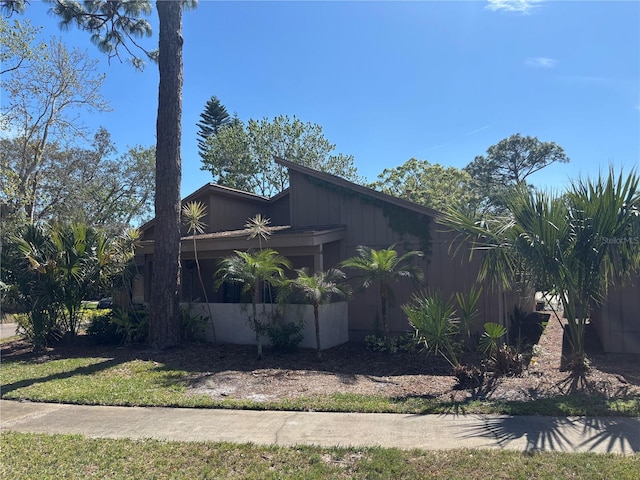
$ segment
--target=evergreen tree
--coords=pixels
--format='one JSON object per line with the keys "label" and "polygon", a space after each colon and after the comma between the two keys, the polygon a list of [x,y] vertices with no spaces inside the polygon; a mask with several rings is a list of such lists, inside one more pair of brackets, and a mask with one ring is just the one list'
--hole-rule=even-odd
{"label": "evergreen tree", "polygon": [[200,120],[197,124],[199,130],[197,133],[199,154],[204,159],[208,150],[207,139],[212,135],[216,135],[221,127],[230,124],[232,120],[225,107],[216,96],[213,96],[206,102],[204,110],[200,115]]}

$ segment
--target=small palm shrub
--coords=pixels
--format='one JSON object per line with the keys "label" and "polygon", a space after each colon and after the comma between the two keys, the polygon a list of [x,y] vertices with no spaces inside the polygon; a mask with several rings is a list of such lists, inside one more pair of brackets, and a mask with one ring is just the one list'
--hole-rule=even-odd
{"label": "small palm shrub", "polygon": [[472,336],[471,331],[474,320],[479,316],[478,305],[482,291],[481,288],[472,287],[468,293],[457,292],[455,296],[459,314],[459,334],[464,345],[467,350],[475,349],[475,343]]}
{"label": "small palm shrub", "polygon": [[35,310],[30,312],[15,314],[14,317],[18,326],[18,333],[24,337],[29,342],[34,345],[34,350],[37,351],[41,350],[50,343],[58,341],[62,338],[63,333],[57,323],[57,312],[50,310]]}
{"label": "small palm shrub", "polygon": [[487,357],[487,365],[488,369],[499,375],[517,375],[521,374],[525,366],[525,360],[522,354],[515,348],[509,345],[505,344],[500,345],[500,339],[507,333],[507,329],[501,325],[493,322],[489,322],[484,325],[485,330],[480,339],[479,346],[481,350]]}
{"label": "small palm shrub", "polygon": [[112,320],[117,326],[118,333],[122,335],[124,343],[128,345],[146,343],[148,339],[149,329],[149,317],[147,309],[134,309],[114,308],[112,315]]}
{"label": "small palm shrub", "polygon": [[422,270],[417,266],[411,264],[412,258],[425,256],[422,251],[411,251],[399,256],[395,248],[395,244],[385,249],[376,250],[366,246],[358,246],[356,256],[347,259],[340,263],[342,267],[358,271],[359,275],[353,278],[358,282],[360,289],[366,289],[374,285],[378,287],[380,296],[383,332],[388,351],[390,351],[390,334],[388,320],[388,309],[395,300],[393,284],[404,278],[415,282],[422,281],[424,277]]}
{"label": "small palm shrub", "polygon": [[[183,341],[202,342],[206,340],[206,328],[210,321],[209,317],[203,315],[195,312],[190,305],[189,305],[180,309],[180,327],[181,337]],[[216,342],[215,331],[211,322],[214,337],[213,341]]]}
{"label": "small palm shrub", "polygon": [[486,355],[490,357],[493,356],[498,349],[500,339],[507,333],[507,329],[503,326],[494,322],[489,322],[484,324],[484,332],[480,338],[479,345],[480,350]]}
{"label": "small palm shrub", "polygon": [[415,295],[410,302],[401,306],[415,332],[416,336],[426,351],[430,353],[439,354],[454,368],[461,364],[458,359],[460,346],[456,338],[459,332],[458,320],[455,314],[455,309],[451,300],[444,300],[439,293],[422,293]]}

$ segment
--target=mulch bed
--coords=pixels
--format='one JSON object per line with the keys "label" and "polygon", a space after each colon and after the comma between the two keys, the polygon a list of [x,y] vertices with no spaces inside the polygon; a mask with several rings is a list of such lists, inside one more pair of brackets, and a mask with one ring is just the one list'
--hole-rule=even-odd
{"label": "mulch bed", "polygon": [[[393,398],[418,396],[452,401],[461,401],[471,398],[524,401],[579,392],[611,398],[623,396],[640,396],[640,355],[602,354],[594,344],[589,353],[591,368],[584,376],[576,377],[561,369],[563,328],[554,316],[539,339],[538,353],[520,376],[490,378],[481,389],[460,389],[451,373],[451,368],[442,358],[417,352],[401,352],[390,354],[368,350],[364,344],[350,343],[324,351],[322,361],[318,361],[314,350],[302,350],[292,353],[278,353],[266,348],[263,359],[257,360],[255,346],[213,345],[195,345],[159,352],[140,347],[92,346],[86,337],[80,337],[76,345],[54,347],[39,355],[31,353],[26,343],[18,341],[3,344],[1,354],[4,359],[17,358],[39,361],[58,358],[85,356],[117,358],[120,362],[136,359],[156,361],[172,368],[189,372],[189,385],[193,393],[209,395],[214,398],[232,398],[262,401],[337,393],[372,394]],[[467,354],[462,360],[479,361],[478,354]]]}

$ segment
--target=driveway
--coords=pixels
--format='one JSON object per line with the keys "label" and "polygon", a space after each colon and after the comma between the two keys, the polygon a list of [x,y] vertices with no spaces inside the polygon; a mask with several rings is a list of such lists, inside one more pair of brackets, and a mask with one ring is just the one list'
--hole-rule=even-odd
{"label": "driveway", "polygon": [[4,324],[0,324],[0,338],[7,338],[15,335],[17,324],[15,323],[2,323]]}

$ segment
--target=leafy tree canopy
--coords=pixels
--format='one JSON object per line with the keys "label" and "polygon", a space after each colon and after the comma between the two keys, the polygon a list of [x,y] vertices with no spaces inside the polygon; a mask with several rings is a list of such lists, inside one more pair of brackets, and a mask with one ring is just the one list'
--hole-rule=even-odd
{"label": "leafy tree canopy", "polygon": [[239,120],[235,121],[218,131],[217,135],[208,137],[207,144],[208,150],[203,159],[202,170],[210,171],[215,181],[222,185],[267,196],[271,196],[289,187],[287,170],[273,162],[273,157],[279,157],[318,170],[340,176],[354,182],[363,182],[358,174],[351,155],[332,154],[335,146],[325,138],[320,125],[308,122],[304,123],[299,118],[280,115],[271,120],[265,117],[261,120],[250,120],[246,125]]}
{"label": "leafy tree canopy", "polygon": [[[155,148],[136,146],[119,155],[111,140],[109,132],[102,128],[96,133],[90,145],[65,147],[58,143],[50,143],[43,152],[38,178],[38,199],[33,208],[33,221],[72,221],[102,228],[115,233],[133,223],[140,223],[150,218],[153,210],[155,167]],[[19,138],[0,139],[0,172],[3,177],[3,193],[0,197],[3,204],[3,229],[12,230],[11,224],[18,225],[25,222],[23,207],[26,200],[20,193],[22,186],[20,175],[21,165],[21,143]]]}
{"label": "leafy tree canopy", "polygon": [[2,172],[2,202],[6,213],[20,215],[25,221],[35,221],[45,208],[46,186],[53,176],[52,165],[69,160],[59,153],[72,150],[90,137],[90,133],[80,120],[80,114],[89,111],[105,111],[110,108],[99,92],[105,77],[96,71],[97,62],[89,58],[85,52],[76,49],[69,51],[59,39],[52,37],[48,44],[34,42],[36,30],[27,24],[23,25],[16,21],[9,35],[3,36],[0,42],[3,60],[10,66],[3,76],[3,93],[5,97],[1,109],[3,127],[6,133],[2,139],[0,165]]}
{"label": "leafy tree canopy", "polygon": [[0,16],[0,74],[5,74],[26,66],[28,61],[38,57],[46,55],[46,46],[42,43],[35,43],[35,37],[40,29],[33,26],[28,20],[23,22],[15,20],[11,25],[4,17]]}
{"label": "leafy tree canopy", "polygon": [[398,167],[385,170],[378,176],[378,180],[370,186],[385,193],[417,203],[437,210],[444,211],[449,207],[453,208],[472,209],[479,200],[471,189],[471,176],[465,171],[452,167],[445,167],[439,164],[433,164],[427,161],[412,158]]}

